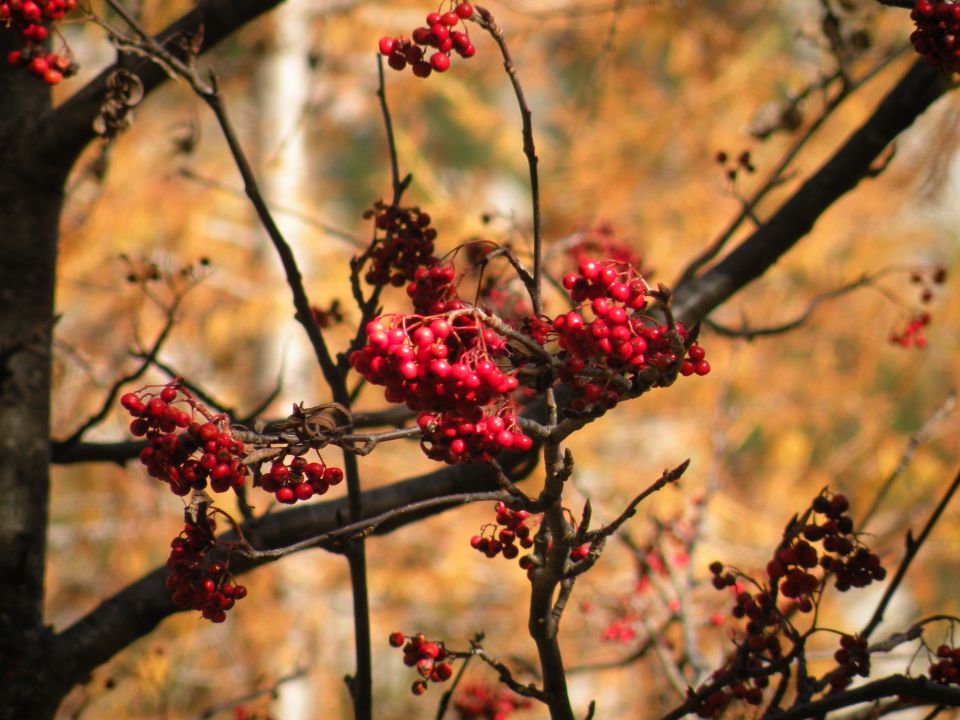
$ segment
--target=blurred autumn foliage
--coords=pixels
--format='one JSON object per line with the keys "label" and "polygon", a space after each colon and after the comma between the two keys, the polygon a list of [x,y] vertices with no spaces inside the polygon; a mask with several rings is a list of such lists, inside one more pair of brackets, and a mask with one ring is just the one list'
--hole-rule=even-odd
{"label": "blurred autumn foliage", "polygon": [[[788,519],[826,486],[849,496],[855,513],[865,511],[917,432],[947,401],[956,378],[960,302],[951,284],[911,283],[911,271],[957,270],[957,148],[960,120],[956,97],[947,95],[898,141],[887,168],[825,213],[813,232],[768,273],[710,316],[725,328],[772,326],[798,317],[815,297],[867,274],[898,267],[863,289],[823,302],[793,332],[749,341],[702,330],[714,372],[624,405],[568,440],[577,461],[574,491],[566,497],[577,514],[587,493],[600,520],[609,519],[664,468],[692,459],[682,483],[650,499],[627,527],[631,544],[611,541],[599,565],[579,582],[561,633],[575,707],[596,699],[602,719],[635,718],[639,708],[671,708],[683,697],[665,678],[655,652],[619,667],[577,673],[576,667],[625,658],[681,603],[693,617],[706,668],[716,667],[726,650],[729,627],[712,616],[729,611],[730,596],[709,587],[708,563],[717,558],[746,570],[764,567]],[[823,22],[825,6],[839,17],[854,77],[888,63],[824,122],[780,184],[752,211],[762,220],[863,120],[910,62],[908,13],[869,2],[544,2],[490,3],[507,36],[535,118],[549,272],[561,278],[572,237],[603,229],[639,255],[655,279],[668,284],[717,236],[825,104],[820,82],[837,64]],[[331,400],[290,306],[289,292],[213,120],[184,83],[170,82],[138,107],[130,130],[88,149],[70,180],[60,242],[53,435],[64,438],[99,407],[107,387],[139,363],[130,353],[149,347],[165,320],[159,306],[188,286],[160,360],[243,416],[282,384],[265,416],[284,416],[293,403],[318,404]],[[370,236],[363,210],[390,194],[390,167],[377,98],[376,42],[380,35],[407,32],[425,11],[421,3],[290,2],[238,32],[200,62],[216,69],[236,126],[318,307],[340,300],[345,320],[328,331],[332,347],[344,346],[359,317],[350,302],[348,260]],[[286,719],[352,716],[342,677],[353,669],[351,602],[346,563],[313,550],[255,570],[244,579],[251,592],[222,626],[180,613],[102,667],[66,699],[62,717],[231,717],[224,703],[298,673],[270,694],[243,703],[247,711]],[[414,176],[406,198],[431,212],[441,254],[472,238],[491,239],[529,253],[529,200],[516,104],[492,42],[482,37],[475,57],[428,81],[390,72],[386,84],[401,166]],[[526,630],[527,580],[514,564],[479,557],[468,541],[492,515],[484,504],[456,509],[367,542],[378,719],[434,717],[436,697],[412,698],[409,672],[385,644],[390,630],[421,631],[460,646],[481,630],[487,647],[521,673],[536,660]],[[165,560],[183,510],[167,490],[132,464],[67,465],[54,470],[47,583],[47,622],[62,626]],[[886,497],[871,527],[872,547],[895,564],[905,527],[920,523],[957,465],[957,417],[948,410],[928,433]],[[931,612],[958,613],[952,580],[958,539],[952,510],[923,552],[888,619],[893,629]],[[393,443],[361,460],[365,488],[383,485],[433,467],[413,443]],[[82,75],[56,88],[66,96],[110,58],[102,27],[80,22],[63,28]],[[667,574],[658,591],[638,591],[637,549],[647,548],[698,585],[681,599]],[[854,601],[832,596],[819,618],[826,625],[861,625],[873,588]],[[931,312],[925,349],[899,347],[888,341],[920,311]],[[143,0],[138,11],[148,29],[160,28],[192,4]],[[127,422],[119,410],[88,439],[121,440]],[[690,558],[663,525],[697,527],[698,541]],[[379,392],[361,394],[359,413],[384,407]],[[494,673],[477,663],[467,679],[494,683]],[[673,626],[660,636],[662,650],[684,640]],[[745,150],[755,171],[726,172]],[[384,295],[387,310],[404,308],[402,290]],[[545,298],[548,316],[564,308],[555,291]],[[169,379],[155,368],[139,384]],[[828,668],[827,646],[810,658]],[[516,717],[545,717],[537,706]]]}

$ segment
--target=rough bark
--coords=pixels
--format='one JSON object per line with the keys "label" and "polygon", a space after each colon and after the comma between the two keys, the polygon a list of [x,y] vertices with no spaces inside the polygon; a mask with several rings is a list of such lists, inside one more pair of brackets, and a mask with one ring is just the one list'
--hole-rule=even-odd
{"label": "rough bark", "polygon": [[[41,717],[49,711],[49,702],[42,684],[44,647],[48,637],[42,618],[49,483],[49,419],[51,346],[58,215],[63,201],[64,170],[41,161],[32,153],[33,121],[50,107],[49,89],[35,79],[0,68],[0,305],[0,498],[0,646],[0,710],[5,716],[22,708],[21,717]],[[10,33],[0,32],[0,57],[6,57]]]}

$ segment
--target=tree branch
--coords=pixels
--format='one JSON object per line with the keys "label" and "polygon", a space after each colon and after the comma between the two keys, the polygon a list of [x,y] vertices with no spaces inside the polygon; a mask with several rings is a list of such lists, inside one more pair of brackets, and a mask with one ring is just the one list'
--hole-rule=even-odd
{"label": "tree branch", "polygon": [[870,174],[872,164],[892,141],[951,87],[948,78],[918,59],[882,101],[874,113],[819,170],[804,183],[769,220],[715,266],[698,278],[681,283],[674,289],[673,310],[676,318],[688,325],[703,319],[715,308],[765,272],[813,228],[818,218],[834,203]]}
{"label": "tree branch", "polygon": [[[77,682],[136,640],[152,631],[163,619],[179,611],[173,604],[164,583],[167,573],[166,567],[159,567],[102,602],[95,609],[56,636],[54,652],[63,682],[69,685]],[[498,480],[490,468],[482,463],[450,467],[363,493],[362,502],[364,517],[372,518],[409,504],[450,495],[499,490]],[[274,548],[290,545],[335,529],[349,516],[348,498],[343,498],[278,512],[242,526],[244,535],[261,548]],[[405,513],[379,525],[373,535],[385,534],[450,508],[434,505],[415,512]],[[514,482],[530,474],[536,464],[527,461],[538,451],[534,449],[526,454],[514,454],[499,461]],[[264,564],[270,560],[247,560],[235,554],[230,567],[232,573],[239,575]],[[236,535],[229,534],[222,540],[235,541]]]}
{"label": "tree branch", "polygon": [[[41,154],[58,166],[72,164],[86,146],[97,137],[93,127],[94,119],[98,116],[107,88],[107,79],[122,66],[118,63],[109,67],[54,110],[39,118],[39,141],[44,149]],[[203,37],[200,53],[205,52],[236,30],[280,4],[284,0],[199,0],[195,8],[181,17],[155,36],[159,44],[166,46],[177,38],[194,35],[202,29]],[[145,60],[135,63],[125,62],[122,67],[138,76],[143,85],[144,93],[150,93],[169,79],[165,69],[152,62]]]}

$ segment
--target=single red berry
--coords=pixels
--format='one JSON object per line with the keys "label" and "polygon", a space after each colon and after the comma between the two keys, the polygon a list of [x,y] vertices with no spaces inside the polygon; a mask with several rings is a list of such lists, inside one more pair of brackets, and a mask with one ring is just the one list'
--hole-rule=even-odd
{"label": "single red berry", "polygon": [[392,647],[398,648],[404,645],[406,639],[404,634],[399,631],[395,631],[390,634],[388,639],[389,643]]}
{"label": "single red berry", "polygon": [[397,46],[397,39],[388,36],[384,36],[379,41],[379,50],[382,55],[386,56],[390,56],[394,51]]}
{"label": "single red berry", "polygon": [[473,14],[474,10],[472,6],[468,3],[465,2],[458,5],[455,9],[455,11],[460,18],[465,19],[470,18]]}
{"label": "single red berry", "polygon": [[430,63],[434,70],[438,72],[445,72],[450,66],[451,62],[449,56],[441,52],[433,54],[430,59]]}

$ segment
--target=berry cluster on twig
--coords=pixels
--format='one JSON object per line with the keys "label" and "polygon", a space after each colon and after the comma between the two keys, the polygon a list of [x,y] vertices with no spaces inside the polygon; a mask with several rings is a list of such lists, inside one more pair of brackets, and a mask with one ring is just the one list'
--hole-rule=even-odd
{"label": "berry cluster on twig", "polygon": [[[417,77],[425,78],[435,71],[439,73],[446,72],[451,65],[451,55],[454,51],[464,59],[473,57],[476,51],[467,33],[452,29],[473,15],[473,8],[469,3],[463,2],[452,6],[450,10],[444,13],[432,12],[425,17],[425,26],[413,29],[412,38],[383,36],[379,42],[379,52],[387,58],[388,65],[395,70],[401,71],[409,65]],[[437,50],[427,58],[430,47]]]}
{"label": "berry cluster on twig", "polygon": [[579,395],[570,405],[579,411],[597,403],[608,409],[614,407],[631,387],[616,380],[636,375],[651,367],[665,375],[678,372],[684,375],[707,375],[711,369],[704,352],[681,323],[659,323],[643,312],[648,306],[648,296],[656,294],[648,287],[644,278],[630,265],[616,261],[583,259],[577,271],[564,275],[563,284],[577,308],[557,316],[552,323],[560,346],[568,353],[564,365],[565,376],[573,381]]}
{"label": "berry cluster on twig", "polygon": [[443,642],[429,641],[422,632],[408,637],[398,630],[389,635],[388,641],[391,646],[397,648],[402,648],[404,653],[403,660],[404,664],[409,667],[415,667],[421,678],[412,683],[411,692],[415,695],[422,695],[427,691],[429,682],[440,683],[447,681],[452,675],[451,655],[449,656]]}
{"label": "berry cluster on twig", "polygon": [[[747,590],[743,576],[718,562],[711,563],[712,584],[718,589],[735,588],[735,604],[731,612],[733,618],[746,620],[744,637],[726,664],[712,674],[713,683],[735,671],[744,680],[711,689],[709,683],[694,704],[700,717],[717,717],[734,698],[756,706],[762,702],[762,691],[769,683],[769,677],[793,657],[802,643],[790,620],[793,612],[812,613],[819,604],[828,577],[832,576],[837,590],[843,592],[853,588],[862,588],[887,577],[879,557],[862,544],[855,532],[846,496],[825,491],[816,497],[804,515],[791,521],[776,552],[766,567],[767,582],[761,583],[744,578],[757,588],[753,591]],[[835,657],[839,666],[827,676],[826,683],[834,691],[846,688],[853,676],[869,674],[869,657],[865,639],[844,635]]]}
{"label": "berry cluster on twig", "polygon": [[[242,460],[245,455],[245,446],[231,437],[226,417],[221,415],[213,415],[175,380],[155,393],[148,389],[124,394],[120,399],[121,405],[135,418],[130,425],[130,433],[137,437],[146,437],[148,444],[139,455],[140,462],[147,468],[149,474],[167,483],[174,494],[184,496],[195,490],[200,491],[208,487],[217,492],[224,492],[232,488],[237,489],[244,484],[248,471]],[[206,422],[199,423],[177,404],[185,405],[205,418]]]}
{"label": "berry cluster on twig", "polygon": [[506,340],[486,325],[477,313],[463,312],[435,317],[413,315],[384,315],[367,325],[368,345],[350,356],[351,365],[371,383],[386,386],[386,397],[390,402],[406,403],[411,409],[419,412],[418,423],[423,433],[421,444],[428,457],[451,463],[488,460],[504,449],[529,449],[533,441],[519,429],[511,395],[519,385],[516,375],[501,370],[494,360],[506,353]]}
{"label": "berry cluster on twig", "polygon": [[171,552],[166,564],[170,572],[165,586],[172,592],[172,601],[177,607],[199,610],[204,618],[219,624],[225,620],[227,611],[233,607],[236,601],[247,596],[246,586],[235,584],[229,570],[229,561],[211,560],[209,554],[217,544],[215,537],[216,525],[213,513],[202,507],[194,518],[188,511],[183,531],[171,543]]}
{"label": "berry cluster on twig", "polygon": [[6,25],[18,34],[23,44],[21,49],[10,51],[7,56],[7,64],[14,68],[23,68],[50,85],[56,85],[65,77],[75,74],[78,68],[68,57],[47,51],[46,44],[54,24],[76,7],[76,0],[10,0],[0,3],[0,30]]}
{"label": "berry cluster on twig", "polygon": [[493,558],[500,554],[508,560],[516,558],[519,554],[519,548],[530,549],[533,545],[532,528],[526,523],[533,517],[527,510],[512,510],[500,500],[496,505],[496,525],[487,524],[482,528],[480,534],[472,537],[470,541],[471,546],[489,558]]}
{"label": "berry cluster on twig", "polygon": [[278,501],[285,504],[294,504],[298,501],[308,500],[315,495],[323,495],[333,486],[342,482],[344,475],[340,468],[325,465],[322,458],[310,463],[304,457],[294,456],[287,465],[280,459],[275,460],[268,471],[259,476],[259,486],[267,492],[273,493]]}
{"label": "berry cluster on twig", "polygon": [[430,226],[431,217],[417,207],[400,207],[387,205],[381,200],[365,213],[366,218],[373,218],[377,236],[368,251],[353,260],[354,265],[363,265],[369,258],[371,265],[364,277],[366,282],[375,286],[391,285],[398,287],[414,280],[414,275],[419,268],[435,264],[436,260],[433,255],[436,230]]}
{"label": "berry cluster on twig", "polygon": [[944,644],[937,647],[936,654],[937,661],[931,664],[929,671],[929,675],[932,680],[942,684],[960,684],[960,649],[951,648],[949,645]]}
{"label": "berry cluster on twig", "polygon": [[826,677],[831,689],[836,692],[846,688],[851,682],[853,677],[869,677],[871,666],[867,640],[858,636],[843,634],[840,639],[840,648],[833,654],[838,666]]}

